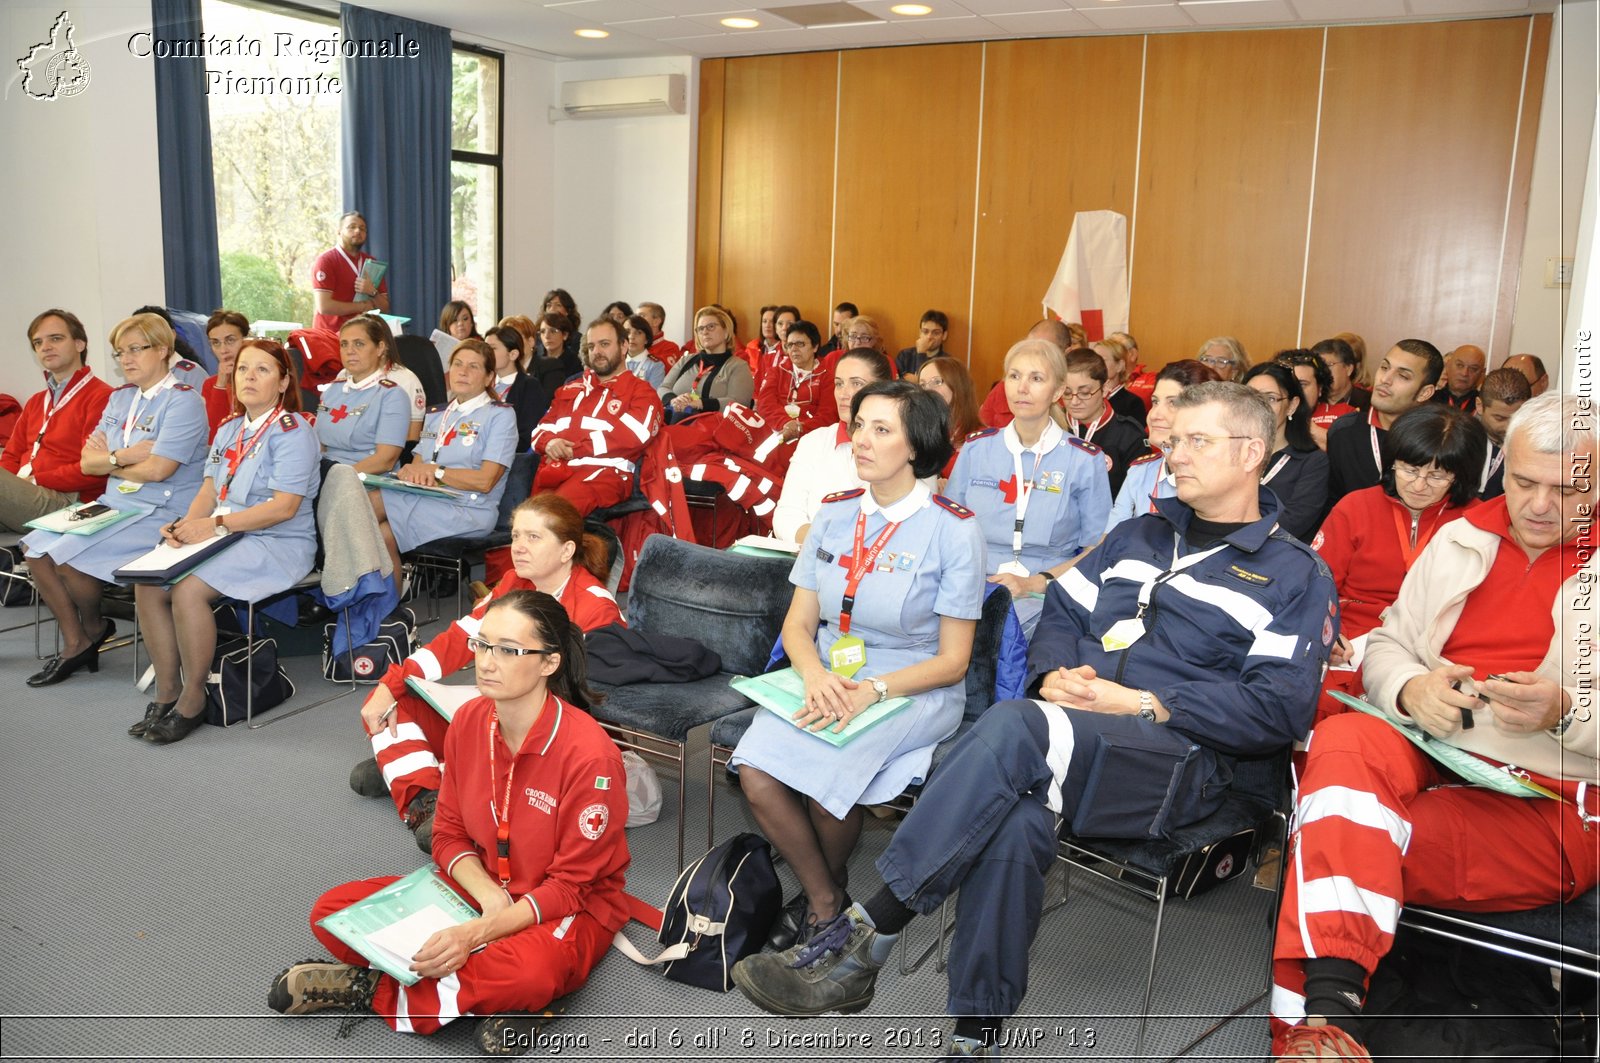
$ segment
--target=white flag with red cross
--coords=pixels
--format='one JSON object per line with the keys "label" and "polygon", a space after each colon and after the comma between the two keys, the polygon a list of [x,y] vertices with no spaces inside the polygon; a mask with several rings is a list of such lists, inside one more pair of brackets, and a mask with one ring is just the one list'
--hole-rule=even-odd
{"label": "white flag with red cross", "polygon": [[1065,321],[1080,321],[1092,342],[1114,332],[1128,330],[1129,282],[1127,255],[1127,218],[1113,210],[1077,212],[1060,264],[1043,298],[1043,306]]}

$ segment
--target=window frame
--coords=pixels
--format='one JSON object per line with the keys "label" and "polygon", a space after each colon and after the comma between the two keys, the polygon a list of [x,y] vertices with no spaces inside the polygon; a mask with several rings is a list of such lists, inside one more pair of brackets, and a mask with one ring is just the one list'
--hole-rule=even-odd
{"label": "window frame", "polygon": [[[452,52],[468,53],[483,59],[492,59],[498,66],[495,139],[496,151],[492,153],[457,149],[452,144],[450,161],[489,166],[493,169],[495,178],[495,193],[494,214],[495,236],[496,322],[503,317],[505,298],[504,267],[504,158],[505,152],[504,129],[506,86],[505,53],[452,39]],[[483,308],[477,307],[474,314],[482,314]]]}

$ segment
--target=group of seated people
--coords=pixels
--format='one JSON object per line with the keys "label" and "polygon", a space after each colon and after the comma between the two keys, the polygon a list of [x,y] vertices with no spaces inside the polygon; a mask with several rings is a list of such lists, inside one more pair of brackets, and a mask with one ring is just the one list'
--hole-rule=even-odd
{"label": "group of seated people", "polygon": [[[336,961],[295,964],[274,980],[269,1003],[280,1012],[370,1006],[398,1029],[426,1033],[461,1015],[487,1016],[478,1039],[491,1052],[520,1015],[580,986],[626,918],[623,769],[615,747],[589,716],[583,633],[625,620],[605,585],[607,558],[583,518],[632,496],[651,442],[697,416],[755,410],[768,435],[741,457],[788,459],[771,531],[798,546],[782,649],[806,685],[797,727],[759,713],[730,760],[756,821],[799,880],[765,951],[740,962],[733,979],[752,1002],[779,1015],[863,1009],[900,928],[960,890],[949,969],[954,1055],[994,1056],[1004,1020],[1019,1009],[1057,835],[1155,839],[1218,809],[1239,761],[1307,744],[1275,951],[1274,1058],[1361,1058],[1361,1000],[1405,902],[1487,910],[1554,904],[1594,888],[1600,731],[1579,666],[1592,658],[1593,628],[1576,620],[1592,588],[1594,412],[1586,399],[1532,391],[1518,367],[1476,374],[1422,340],[1401,340],[1381,361],[1370,397],[1356,394],[1348,337],[1253,365],[1227,336],[1151,374],[1127,334],[1088,346],[1067,322],[1041,321],[1006,353],[1003,378],[982,404],[964,364],[942,351],[946,323],[924,316],[918,347],[891,361],[874,322],[836,311],[831,352],[794,307],[774,307],[753,347],[739,347],[726,309],[701,308],[689,350],[666,351],[659,319],[616,303],[582,330],[578,363],[527,430],[506,395],[527,372],[512,351],[564,364],[576,311],[559,291],[535,341],[504,322],[483,339],[450,307],[449,402],[428,411],[413,443],[405,388],[386,375],[396,344],[380,317],[354,316],[339,328],[344,371],[306,416],[289,353],[219,310],[212,340],[235,348],[226,385],[232,416],[208,433],[205,398],[173,373],[174,333],[151,313],[121,321],[109,337],[127,383],[114,391],[87,368],[87,336],[70,312],[47,310],[28,329],[48,387],[30,402],[0,471],[0,525],[13,528],[81,497],[134,515],[89,537],[33,532],[23,540],[31,573],[61,629],[61,652],[28,682],[41,687],[93,668],[112,628],[99,603],[117,568],[155,546],[236,534],[244,540],[166,588],[138,587],[136,601],[157,678],[157,696],[130,732],[166,744],[198,727],[216,631],[210,608],[219,597],[253,602],[292,587],[315,563],[312,504],[329,465],[452,489],[446,496],[377,488],[368,495],[394,561],[419,544],[492,527],[512,455],[525,443],[539,461],[532,495],[513,510],[509,571],[471,611],[386,674],[360,711],[372,752],[350,774],[356,792],[392,799],[405,825],[483,916],[433,936],[414,959],[415,986],[378,974],[318,927]],[[957,731],[982,603],[1004,586],[1027,638],[1028,697],[994,705],[928,777],[934,747]],[[1408,724],[1497,764],[1512,764],[1566,800],[1525,800],[1459,785],[1393,728]],[[928,783],[877,864],[883,881],[846,890],[865,809]],[[473,662],[481,695],[446,722],[405,684],[448,675]],[[912,703],[845,746],[807,736],[900,696]],[[328,891],[312,922],[370,894],[392,879],[368,879]],[[1363,693],[1387,720],[1345,711],[1332,692]],[[1483,852],[1517,854],[1484,868]]]}

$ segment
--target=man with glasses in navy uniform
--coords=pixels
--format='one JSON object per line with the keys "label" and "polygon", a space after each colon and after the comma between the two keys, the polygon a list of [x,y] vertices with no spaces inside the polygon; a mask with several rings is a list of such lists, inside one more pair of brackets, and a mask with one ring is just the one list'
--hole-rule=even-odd
{"label": "man with glasses in navy uniform", "polygon": [[1178,497],[1155,499],[1156,512],[1121,523],[1085,560],[1052,584],[1028,660],[1039,700],[1005,701],[991,708],[948,755],[878,862],[884,886],[787,953],[764,953],[742,960],[732,974],[745,995],[769,1012],[797,1016],[863,1009],[901,928],[961,890],[950,953],[948,1011],[957,1017],[952,1056],[992,1056],[1003,1019],[1016,1012],[1026,991],[1029,949],[1041,917],[1044,875],[1054,861],[1060,828],[1085,837],[1156,838],[1215,813],[1227,794],[1236,758],[1280,751],[1307,733],[1338,622],[1336,592],[1327,568],[1310,549],[1276,527],[1279,503],[1259,482],[1274,432],[1272,409],[1258,393],[1237,383],[1212,382],[1189,387],[1176,402],[1170,456]]}

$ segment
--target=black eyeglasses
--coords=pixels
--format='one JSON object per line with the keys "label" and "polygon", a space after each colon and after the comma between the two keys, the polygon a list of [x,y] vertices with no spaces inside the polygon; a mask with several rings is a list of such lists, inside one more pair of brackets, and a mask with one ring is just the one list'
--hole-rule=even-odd
{"label": "black eyeglasses", "polygon": [[502,660],[538,654],[543,655],[559,654],[560,650],[521,647],[490,643],[478,637],[469,637],[466,641],[467,648],[476,655],[483,654],[492,654]]}

